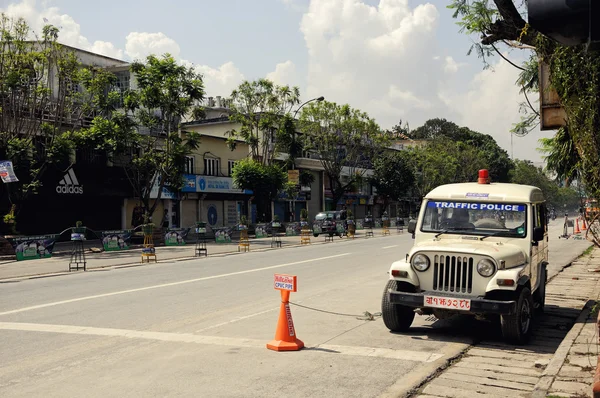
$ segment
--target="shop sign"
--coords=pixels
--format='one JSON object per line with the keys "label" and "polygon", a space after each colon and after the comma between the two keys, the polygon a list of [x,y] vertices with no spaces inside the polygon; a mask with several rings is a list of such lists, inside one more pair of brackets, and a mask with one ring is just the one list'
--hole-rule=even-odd
{"label": "shop sign", "polygon": [[299,185],[299,170],[288,170],[288,182],[297,185]]}
{"label": "shop sign", "polygon": [[[177,193],[174,192],[170,190],[170,188],[166,186],[162,188],[161,199],[169,199],[173,200],[178,198]],[[157,177],[151,189],[150,196],[150,198],[154,199],[158,198],[159,187],[160,185],[160,177]]]}
{"label": "shop sign", "polygon": [[218,193],[244,193],[248,194],[253,192],[252,191],[239,189],[234,186],[233,179],[229,177],[208,176],[202,175],[194,175],[186,174],[184,177],[184,186],[182,192]]}
{"label": "shop sign", "polygon": [[19,181],[15,174],[13,169],[13,165],[11,161],[0,161],[0,178],[2,179],[3,183],[18,182]]}
{"label": "shop sign", "polygon": [[103,247],[104,251],[115,251],[126,250],[130,248],[130,243],[132,232],[131,230],[115,230],[111,231],[102,231],[102,239]]}
{"label": "shop sign", "polygon": [[59,182],[55,189],[57,193],[62,194],[83,194],[83,185],[80,184],[72,167],[67,172]]}
{"label": "shop sign", "polygon": [[15,249],[16,259],[19,261],[52,257],[53,250],[55,242],[59,235],[42,235],[40,236],[20,237],[8,239]]}

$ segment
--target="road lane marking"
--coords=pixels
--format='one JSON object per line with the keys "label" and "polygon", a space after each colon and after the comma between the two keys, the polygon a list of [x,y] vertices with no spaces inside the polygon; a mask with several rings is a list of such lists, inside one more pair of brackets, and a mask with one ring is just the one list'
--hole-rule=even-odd
{"label": "road lane marking", "polygon": [[[255,339],[197,335],[196,334],[130,330],[124,329],[101,328],[81,326],[45,324],[7,322],[0,322],[0,330],[53,333],[109,337],[115,337],[150,340],[168,342],[193,343],[197,344],[227,346],[266,349],[266,341]],[[323,344],[311,347],[306,347],[306,351],[320,353],[332,353],[353,356],[371,357],[420,362],[432,362],[442,357],[442,354],[426,352],[403,350],[397,350],[385,348]]]}
{"label": "road lane marking", "polygon": [[398,245],[390,245],[392,246],[387,246],[381,248],[383,249],[388,249],[396,247],[398,247]]}
{"label": "road lane marking", "polygon": [[222,274],[187,280],[156,285],[101,294],[76,298],[72,299],[53,302],[2,312],[1,311],[0,316],[13,314],[65,304],[88,300],[113,296],[149,290],[180,285],[197,282],[245,274],[280,268],[289,266],[302,264],[350,255],[352,253],[343,253],[341,254],[335,255],[300,261],[253,269]]}
{"label": "road lane marking", "polygon": [[280,307],[275,307],[277,308],[274,308],[259,312],[240,317],[235,318],[232,320],[203,328],[203,329],[196,330],[195,333],[200,333],[204,331],[224,326],[243,320],[247,319],[264,314],[269,312],[273,312],[280,309]]}

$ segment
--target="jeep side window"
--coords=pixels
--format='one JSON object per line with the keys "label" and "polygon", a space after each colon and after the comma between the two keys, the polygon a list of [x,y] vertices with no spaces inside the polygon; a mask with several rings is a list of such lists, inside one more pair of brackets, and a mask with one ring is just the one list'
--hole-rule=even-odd
{"label": "jeep side window", "polygon": [[541,204],[534,204],[533,209],[534,223],[533,227],[535,228],[540,227],[544,228],[545,231],[546,229],[546,225],[545,206]]}

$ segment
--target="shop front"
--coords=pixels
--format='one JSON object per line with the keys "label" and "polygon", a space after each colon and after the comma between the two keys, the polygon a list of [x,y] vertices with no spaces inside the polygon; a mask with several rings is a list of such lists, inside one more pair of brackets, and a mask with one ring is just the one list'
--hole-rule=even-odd
{"label": "shop front", "polygon": [[34,234],[57,233],[74,226],[77,221],[82,221],[83,225],[94,231],[121,229],[125,213],[124,209],[126,198],[131,197],[132,191],[130,183],[122,169],[117,167],[86,167],[86,165],[76,164],[65,170],[49,167],[43,175],[42,183],[36,194],[32,194],[22,206],[17,219],[17,228],[21,234],[29,235]]}
{"label": "shop front", "polygon": [[181,226],[193,226],[196,221],[205,221],[211,228],[226,227],[234,227],[239,221],[243,214],[250,220],[248,206],[252,191],[242,190],[234,187],[233,178],[226,177],[185,174],[185,184],[181,191],[180,211],[181,217]]}

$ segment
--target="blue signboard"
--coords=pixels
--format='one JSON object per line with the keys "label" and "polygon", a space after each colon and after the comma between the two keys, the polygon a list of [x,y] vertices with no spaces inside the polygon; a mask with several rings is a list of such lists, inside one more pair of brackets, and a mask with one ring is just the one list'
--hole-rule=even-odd
{"label": "blue signboard", "polygon": [[503,211],[524,212],[526,208],[526,205],[513,204],[491,203],[458,202],[436,201],[429,201],[426,207],[439,208],[459,209],[478,210],[499,211]]}
{"label": "blue signboard", "polygon": [[242,190],[235,187],[232,178],[228,177],[210,176],[200,175],[184,174],[184,185],[181,192],[217,193],[237,193],[252,194],[252,190]]}

